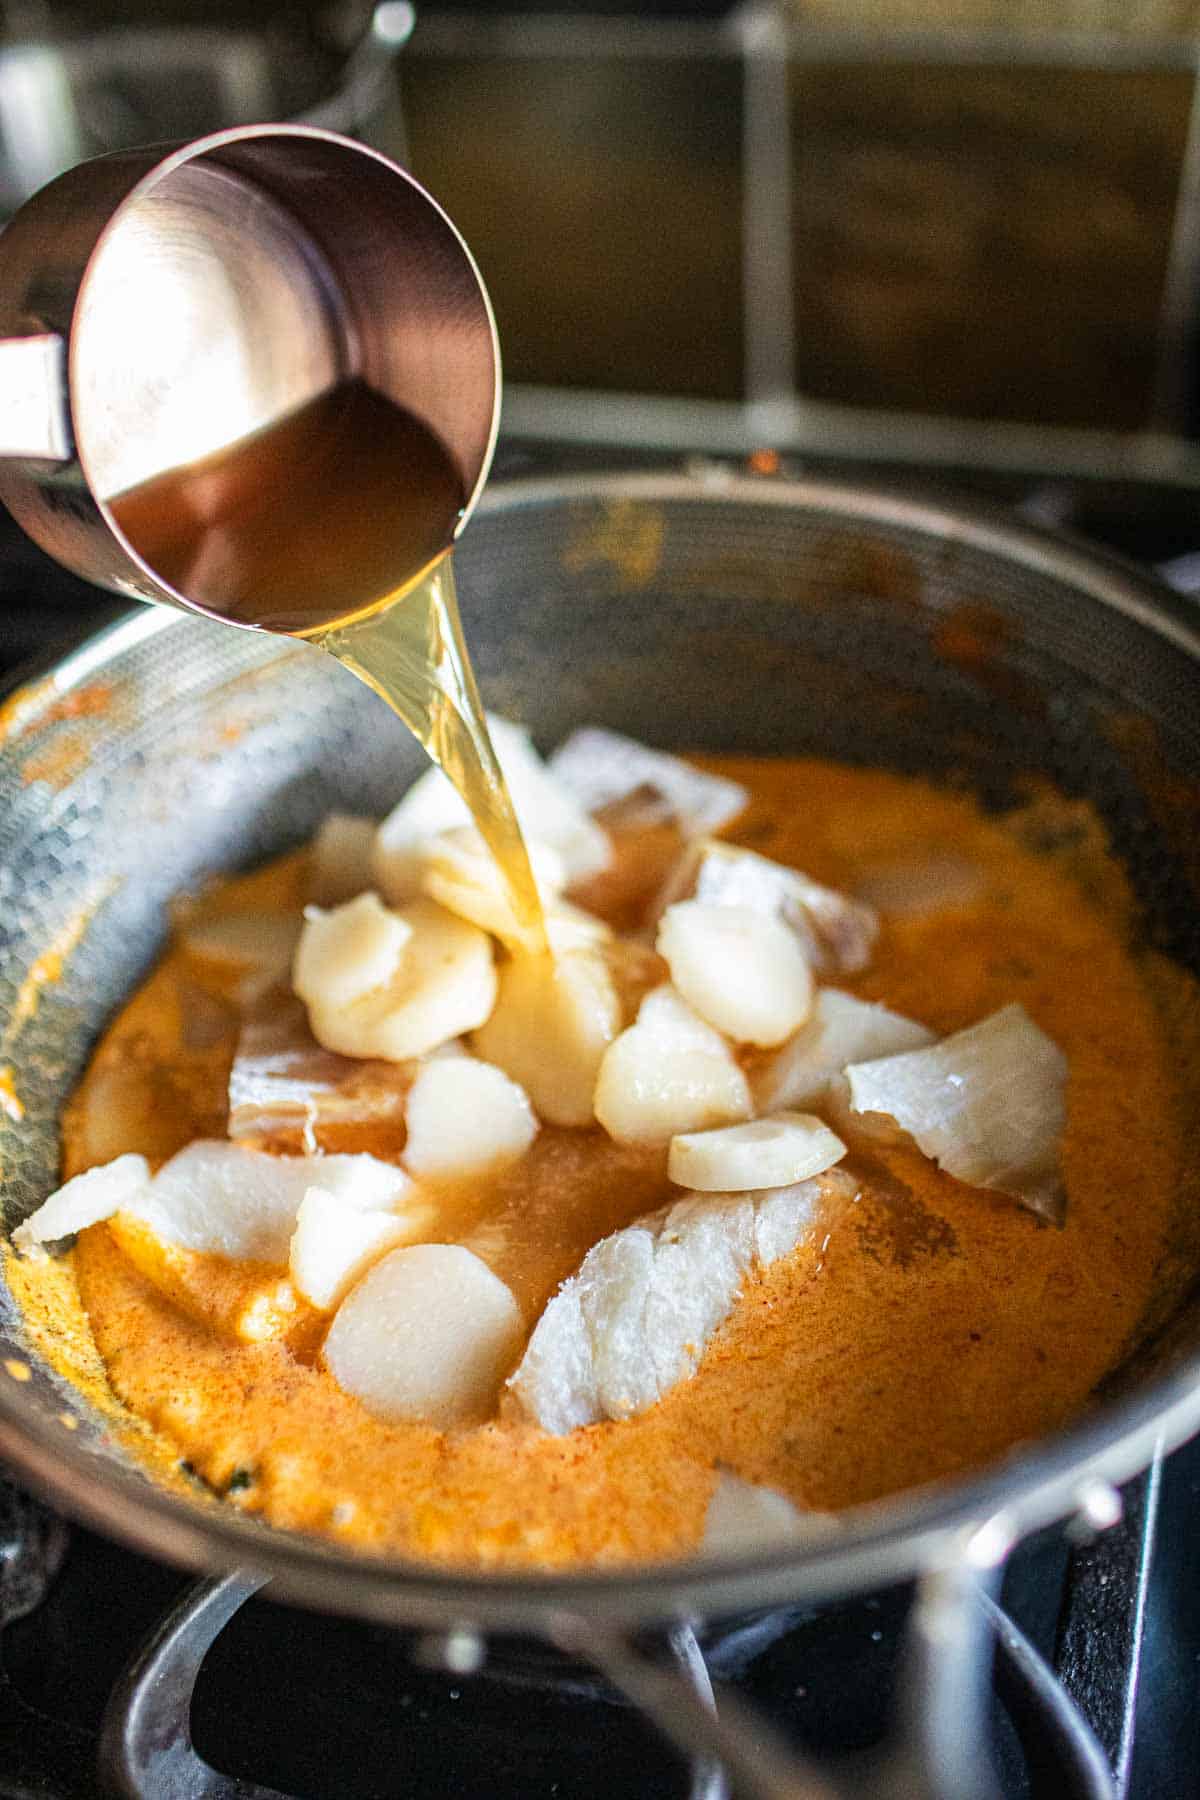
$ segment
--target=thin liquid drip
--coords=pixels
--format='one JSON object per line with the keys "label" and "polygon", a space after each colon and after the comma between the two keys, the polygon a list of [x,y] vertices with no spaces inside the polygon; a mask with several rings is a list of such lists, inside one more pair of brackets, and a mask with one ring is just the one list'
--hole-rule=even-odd
{"label": "thin liquid drip", "polygon": [[368,616],[314,635],[314,639],[389,703],[447,775],[469,810],[503,875],[517,921],[533,951],[546,949],[544,916],[524,841],[488,731],[460,621],[451,555],[447,553],[404,594]]}
{"label": "thin liquid drip", "polygon": [[458,469],[440,440],[416,418],[354,379],[323,395],[277,423],[205,459],[137,486],[110,502],[111,515],[133,549],[170,587],[217,614],[249,626],[309,639],[330,652],[393,708],[455,785],[500,867],[518,921],[533,948],[545,948],[544,920],[524,841],[489,736],[461,627],[449,549],[465,500]]}

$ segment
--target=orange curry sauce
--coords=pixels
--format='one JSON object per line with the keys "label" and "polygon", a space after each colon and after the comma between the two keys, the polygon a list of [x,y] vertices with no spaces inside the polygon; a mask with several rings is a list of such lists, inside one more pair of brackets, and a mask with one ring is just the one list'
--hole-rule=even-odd
{"label": "orange curry sauce", "polygon": [[[1087,809],[1043,795],[1009,820],[986,819],[965,796],[899,777],[816,762],[711,758],[708,765],[748,785],[754,801],[728,835],[839,888],[905,889],[897,864],[949,869],[942,903],[902,904],[887,916],[869,970],[841,984],[948,1034],[1017,999],[1069,1057],[1066,1227],[1049,1227],[1010,1200],[960,1185],[914,1151],[850,1146],[860,1196],[830,1217],[813,1242],[752,1279],[694,1375],[643,1416],[552,1437],[507,1415],[460,1433],[381,1422],[337,1387],[318,1361],[325,1321],[289,1299],[283,1273],[162,1248],[115,1222],[83,1232],[72,1255],[80,1294],[111,1389],[214,1489],[281,1526],[330,1534],[361,1549],[510,1566],[653,1559],[696,1545],[718,1466],[787,1492],[802,1508],[835,1509],[979,1466],[1074,1415],[1137,1336],[1169,1259],[1170,1227],[1184,1184],[1179,1059],[1128,939],[1132,928],[1126,888]],[[65,1120],[65,1176],[131,1149],[159,1162],[195,1135],[222,1135],[236,1017],[177,947],[111,1027]],[[439,1192],[441,1238],[469,1242],[511,1286],[531,1328],[546,1300],[597,1238],[669,1200],[664,1151],[623,1150],[600,1132],[544,1128],[526,1160],[497,1178]],[[297,906],[303,893],[302,857],[222,889],[217,907]],[[625,844],[618,870],[578,897],[628,924],[631,894],[664,846]],[[323,1131],[322,1146],[399,1156],[403,1126]]]}

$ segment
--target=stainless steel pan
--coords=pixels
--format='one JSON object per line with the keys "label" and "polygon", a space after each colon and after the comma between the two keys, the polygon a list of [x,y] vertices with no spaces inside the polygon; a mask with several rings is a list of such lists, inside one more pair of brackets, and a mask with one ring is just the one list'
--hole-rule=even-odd
{"label": "stainless steel pan", "polygon": [[[494,488],[457,554],[467,627],[488,702],[529,722],[546,745],[581,721],[599,719],[661,745],[825,754],[937,775],[961,770],[998,806],[1030,769],[1091,800],[1105,817],[1143,905],[1146,940],[1200,971],[1196,794],[1200,783],[1199,632],[1194,609],[1127,567],[1004,519],[833,484],[756,481],[717,469],[701,475],[594,478]],[[9,1296],[0,1291],[0,1451],[60,1507],[150,1553],[209,1571],[243,1571],[305,1605],[443,1632],[533,1630],[597,1661],[693,1748],[722,1756],[746,1793],[776,1796],[847,1791],[798,1768],[723,1701],[719,1723],[689,1683],[649,1663],[631,1644],[636,1628],[824,1599],[917,1576],[910,1686],[922,1702],[871,1791],[965,1797],[990,1791],[966,1766],[987,1632],[978,1596],[1021,1536],[1077,1511],[1096,1523],[1111,1511],[1111,1488],[1200,1426],[1200,1223],[1181,1199],[1178,1246],[1147,1336],[1079,1422],[970,1477],[860,1510],[832,1542],[733,1562],[563,1576],[470,1576],[351,1556],[333,1545],[276,1532],[218,1504],[190,1504],[154,1486],[111,1440],[105,1422],[31,1354]],[[0,1063],[14,1068],[24,1118],[0,1117],[5,1223],[11,1225],[55,1183],[58,1114],[103,1023],[148,967],[162,942],[166,897],[212,871],[241,866],[298,842],[334,806],[383,811],[421,760],[402,729],[329,659],[302,647],[159,611],[143,611],[94,640],[9,704],[0,755]],[[146,1787],[153,1719],[139,1741],[109,1747],[126,1791],[221,1793],[163,1762]],[[990,619],[987,656],[968,666],[940,654],[938,622],[966,601]],[[218,1585],[193,1604],[185,1621],[194,1647],[239,1591]],[[66,949],[62,979],[21,1005],[35,960],[54,944]],[[720,1791],[710,1766],[694,1792]]]}

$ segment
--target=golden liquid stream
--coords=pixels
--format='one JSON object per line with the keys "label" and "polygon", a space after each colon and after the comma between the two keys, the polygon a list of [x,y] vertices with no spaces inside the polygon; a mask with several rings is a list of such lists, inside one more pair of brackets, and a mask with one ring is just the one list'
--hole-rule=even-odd
{"label": "golden liquid stream", "polygon": [[426,426],[357,379],[329,391],[277,423],[201,461],[163,474],[117,497],[109,505],[114,521],[138,556],[178,593],[229,620],[313,641],[338,659],[392,707],[454,784],[499,865],[519,925],[532,949],[546,949],[543,914],[522,835],[488,732],[460,622],[449,548],[466,499],[458,470],[446,448]]}
{"label": "golden liquid stream", "polygon": [[361,679],[396,711],[457,789],[502,872],[516,919],[531,950],[547,949],[543,911],[518,820],[488,732],[460,620],[451,557],[447,552],[416,584],[368,617],[315,634],[314,639]]}

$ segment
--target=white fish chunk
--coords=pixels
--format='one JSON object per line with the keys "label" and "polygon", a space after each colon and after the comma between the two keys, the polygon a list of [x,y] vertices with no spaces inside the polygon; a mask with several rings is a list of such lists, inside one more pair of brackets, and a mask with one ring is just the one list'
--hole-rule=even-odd
{"label": "white fish chunk", "polygon": [[1064,1054],[1018,1004],[1012,1004],[930,1048],[877,1060],[852,1064],[846,1070],[851,1108],[857,1113],[886,1115],[950,1175],[968,1184],[1009,1194],[1036,1213],[1060,1224],[1066,1208],[1059,1153],[1066,1119],[1065,1090],[1068,1067]]}
{"label": "white fish chunk", "polygon": [[187,1146],[162,1166],[149,1185],[136,1191],[122,1209],[143,1220],[163,1241],[234,1260],[259,1261],[283,1268],[288,1263],[290,1242],[299,1208],[308,1187],[318,1185],[335,1195],[344,1205],[363,1210],[392,1210],[412,1186],[405,1172],[370,1155],[276,1156],[222,1140],[199,1140]]}
{"label": "white fish chunk", "polygon": [[819,1176],[842,1159],[847,1146],[816,1116],[794,1112],[785,1112],[721,1129],[677,1135],[671,1139],[668,1163],[669,1180],[701,1192],[742,1191],[781,1187]]}
{"label": "white fish chunk", "polygon": [[665,1143],[677,1133],[730,1123],[749,1117],[752,1109],[748,1082],[724,1038],[688,1008],[673,987],[663,985],[644,996],[635,1022],[610,1044],[601,1060],[594,1096],[595,1116],[612,1138],[621,1143]]}
{"label": "white fish chunk", "polygon": [[227,1130],[230,1138],[295,1136],[331,1124],[367,1124],[395,1120],[401,1115],[412,1073],[410,1065],[345,1057],[321,1047],[311,1033],[303,1004],[291,998],[275,994],[245,1018],[237,1041],[228,1084],[229,1113]]}
{"label": "white fish chunk", "polygon": [[410,931],[392,978],[345,1004],[327,1000],[320,988],[309,988],[316,998],[306,997],[312,1034],[326,1048],[348,1056],[403,1062],[419,1057],[452,1038],[481,1026],[491,1013],[498,989],[490,936],[427,899],[419,899],[395,914]]}
{"label": "white fish chunk", "polygon": [[[607,866],[612,851],[606,833],[543,763],[525,730],[492,714],[487,715],[492,740],[524,836],[558,854],[568,883],[583,879]],[[375,882],[392,905],[408,901],[420,891],[425,844],[440,832],[472,824],[466,805],[440,770],[431,769],[418,779],[379,827],[375,840],[372,861]]]}
{"label": "white fish chunk", "polygon": [[681,900],[693,899],[717,906],[747,907],[780,919],[799,937],[811,967],[821,975],[856,972],[867,966],[878,934],[878,917],[872,908],[764,856],[723,842],[704,840],[689,847],[672,874],[657,904],[660,911]]}
{"label": "white fish chunk", "polygon": [[317,1310],[332,1311],[375,1262],[390,1249],[412,1242],[432,1226],[433,1208],[410,1195],[400,1211],[382,1211],[354,1207],[342,1197],[316,1185],[307,1188],[298,1210],[289,1247],[289,1273],[294,1290]]}
{"label": "white fish chunk", "polygon": [[700,1551],[704,1556],[732,1557],[821,1541],[836,1533],[840,1524],[835,1514],[803,1511],[781,1492],[720,1471],[707,1509]]}
{"label": "white fish chunk", "polygon": [[405,1165],[414,1176],[465,1176],[518,1158],[531,1146],[539,1125],[526,1092],[497,1067],[462,1054],[452,1057],[437,1056],[420,1068],[409,1093],[407,1105],[407,1138],[404,1154]]}
{"label": "white fish chunk", "polygon": [[805,951],[795,935],[779,918],[753,908],[691,900],[670,906],[661,918],[655,947],[669,965],[673,984],[689,1006],[708,1024],[738,1042],[772,1048],[793,1034],[807,1017],[813,1001],[813,982]]}
{"label": "white fish chunk", "polygon": [[323,1360],[340,1387],[359,1398],[372,1414],[388,1420],[420,1419],[443,1429],[483,1419],[492,1410],[502,1381],[520,1345],[521,1315],[509,1288],[475,1255],[461,1246],[422,1244],[393,1250],[373,1266],[342,1303],[325,1340]]}
{"label": "white fish chunk", "polygon": [[384,906],[376,893],[369,891],[327,912],[315,906],[307,906],[292,969],[292,988],[309,1007],[341,1009],[390,983],[399,970],[414,929],[411,921]]}
{"label": "white fish chunk", "polygon": [[[485,930],[513,950],[536,948],[530,944],[528,930],[519,924],[498,867],[479,833],[467,827],[441,834],[426,845],[421,882],[423,891],[446,909]],[[561,898],[566,876],[561,857],[548,847],[527,839],[527,848],[542,904],[548,941],[556,954],[610,940],[613,934],[604,921]]]}
{"label": "white fish chunk", "polygon": [[715,832],[743,812],[749,793],[736,782],[701,771],[678,757],[652,749],[624,735],[591,726],[572,733],[549,759],[549,770],[590,814],[639,796],[658,800],[657,810],[643,814],[641,824],[675,822],[686,838]]}
{"label": "white fish chunk", "polygon": [[751,1083],[757,1109],[763,1113],[818,1104],[849,1063],[875,1059],[926,1047],[935,1041],[934,1034],[921,1025],[878,1004],[869,1003],[835,988],[822,988],[816,995],[812,1012],[801,1028],[752,1074]]}
{"label": "white fish chunk", "polygon": [[546,932],[551,952],[560,957],[574,950],[613,946],[616,942],[612,929],[604,920],[580,906],[560,897],[545,909]]}
{"label": "white fish chunk", "polygon": [[324,819],[309,846],[309,898],[322,907],[335,906],[373,887],[372,857],[377,821],[368,817],[335,812]]}
{"label": "white fish chunk", "polygon": [[582,949],[557,956],[523,954],[513,955],[500,972],[498,999],[489,1019],[474,1033],[473,1048],[483,1060],[495,1064],[524,1089],[539,1117],[553,1124],[582,1127],[592,1121],[594,1092],[602,1059],[620,1024],[620,1003],[607,965],[597,950]]}
{"label": "white fish chunk", "polygon": [[433,766],[420,776],[376,829],[371,855],[371,882],[392,906],[400,906],[419,896],[427,843],[447,830],[469,827],[472,821],[468,809],[442,771]]}
{"label": "white fish chunk", "polygon": [[[519,925],[498,866],[480,833],[472,827],[461,827],[441,833],[429,840],[424,848],[420,880],[422,891],[431,899],[513,947],[521,947],[527,939],[524,929]],[[526,849],[544,910],[551,910],[566,881],[562,858],[552,849],[527,838]]]}
{"label": "white fish chunk", "polygon": [[149,1185],[151,1173],[145,1156],[127,1153],[75,1176],[54,1192],[23,1222],[12,1233],[12,1242],[23,1252],[33,1251],[37,1246],[66,1237],[110,1217],[116,1212],[130,1205]]}
{"label": "white fish chunk", "polygon": [[526,1413],[547,1432],[558,1435],[603,1419],[624,1419],[644,1412],[680,1381],[694,1373],[709,1339],[732,1309],[746,1273],[755,1265],[766,1266],[789,1252],[815,1229],[824,1201],[852,1196],[855,1184],[838,1170],[819,1179],[752,1194],[693,1195],[600,1241],[546,1306],[509,1385]]}

